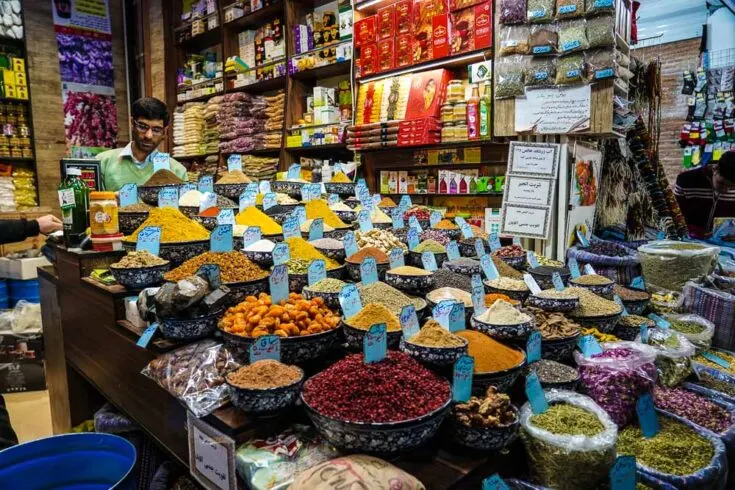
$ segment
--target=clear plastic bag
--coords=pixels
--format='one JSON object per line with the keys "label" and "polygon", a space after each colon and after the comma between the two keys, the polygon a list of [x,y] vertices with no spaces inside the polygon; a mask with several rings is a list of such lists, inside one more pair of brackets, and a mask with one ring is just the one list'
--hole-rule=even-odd
{"label": "clear plastic bag", "polygon": [[615,76],[616,72],[614,58],[614,52],[610,50],[597,50],[595,51],[587,51],[585,54],[585,59],[587,66],[587,77],[590,82],[611,78]]}
{"label": "clear plastic bag", "polygon": [[578,83],[584,81],[585,77],[585,59],[583,53],[579,53],[557,58],[556,69],[556,85],[564,85]]}
{"label": "clear plastic bag", "polygon": [[602,344],[603,354],[587,358],[577,351],[573,354],[580,374],[581,388],[606,411],[617,425],[623,427],[633,420],[637,400],[641,394],[648,392],[652,389],[656,381],[655,351],[649,346],[634,342],[623,341]]}
{"label": "clear plastic bag", "polygon": [[549,404],[562,403],[573,405],[583,409],[595,415],[603,426],[603,431],[592,437],[580,435],[558,435],[533,425],[531,421],[534,414],[529,403],[525,403],[520,410],[521,437],[529,459],[529,468],[534,481],[544,486],[562,490],[595,488],[608,479],[608,473],[614,462],[616,454],[617,427],[609,415],[589,397],[570,391],[552,389],[545,392],[546,398]]}
{"label": "clear plastic bag", "polygon": [[42,333],[41,305],[37,303],[32,303],[25,300],[19,300],[12,309],[2,314],[7,316],[9,328],[14,334],[33,334]]}
{"label": "clear plastic bag", "polygon": [[527,26],[506,26],[501,28],[500,35],[500,48],[499,52],[501,56],[516,55],[523,55],[529,53],[529,46],[530,28]]}
{"label": "clear plastic bag", "polygon": [[672,325],[672,328],[688,339],[696,348],[701,348],[705,349],[711,346],[713,337],[715,332],[715,325],[706,319],[698,315],[690,314],[677,315],[675,314],[668,314],[663,317],[670,322],[691,322],[702,326],[703,330],[698,333],[688,333],[677,330],[675,325]]}
{"label": "clear plastic bag", "polygon": [[698,243],[663,240],[649,243],[638,248],[639,256],[645,281],[649,285],[675,291],[681,291],[686,282],[690,279],[709,274],[714,270],[719,253],[719,247]]}
{"label": "clear plastic bag", "polygon": [[559,23],[559,50],[560,54],[565,54],[590,48],[586,33],[586,23],[584,19],[578,19]]}
{"label": "clear plastic bag", "polygon": [[589,48],[612,48],[615,44],[614,17],[611,15],[603,15],[586,20],[586,33],[589,44]]}
{"label": "clear plastic bag", "polygon": [[526,0],[501,0],[500,9],[500,24],[520,24],[525,22],[526,18],[526,7],[527,5]]}
{"label": "clear plastic bag", "polygon": [[594,14],[604,12],[611,12],[615,10],[614,1],[612,0],[586,0],[586,14]]}
{"label": "clear plastic bag", "polygon": [[566,19],[584,16],[585,12],[585,0],[556,0],[556,19]]}
{"label": "clear plastic bag", "polygon": [[527,0],[527,21],[530,23],[543,23],[550,22],[554,16],[554,8],[555,0]]}
{"label": "clear plastic bag", "polygon": [[556,26],[553,24],[540,24],[531,27],[530,43],[529,44],[531,54],[538,56],[541,55],[552,55],[556,53],[558,49],[558,34]]}
{"label": "clear plastic bag", "polygon": [[516,97],[524,95],[524,63],[527,62],[527,57],[519,56],[513,56],[511,57],[501,58],[496,67],[496,85],[494,94],[496,99]]}
{"label": "clear plastic bag", "polygon": [[181,400],[196,417],[203,417],[225,404],[229,401],[229,391],[224,379],[225,374],[239,367],[230,353],[224,346],[210,339],[190,344],[165,354],[153,360],[140,373],[153,380],[175,397]]}
{"label": "clear plastic bag", "polygon": [[[692,373],[692,367],[691,358],[696,352],[694,345],[683,335],[671,329],[657,328],[649,328],[647,345],[653,348],[657,355],[655,363],[657,369],[658,383],[664,386],[669,387],[678,385]],[[640,334],[636,337],[635,342],[641,342]]]}
{"label": "clear plastic bag", "polygon": [[411,490],[425,490],[425,486],[414,476],[388,462],[373,456],[357,454],[339,457],[316,465],[298,474],[289,490],[321,490],[341,488],[363,488],[373,490],[390,490],[394,489]]}
{"label": "clear plastic bag", "polygon": [[548,58],[540,58],[532,60],[528,65],[524,76],[525,80],[525,86],[530,87],[547,87],[555,85],[556,71],[556,63],[554,58],[546,57]]}

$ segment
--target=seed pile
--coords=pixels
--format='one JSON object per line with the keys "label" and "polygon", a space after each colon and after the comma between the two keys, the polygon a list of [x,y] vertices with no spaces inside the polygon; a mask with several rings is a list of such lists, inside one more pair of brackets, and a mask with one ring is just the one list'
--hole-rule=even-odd
{"label": "seed pile", "polygon": [[309,286],[305,286],[304,290],[305,289],[315,292],[328,293],[339,293],[347,283],[338,279],[327,277]]}
{"label": "seed pile", "polygon": [[542,385],[545,384],[570,383],[575,381],[579,378],[579,374],[577,370],[564,364],[552,360],[542,359],[527,366],[527,373],[534,372],[537,374]]}
{"label": "seed pile", "polygon": [[496,341],[483,333],[471,330],[461,330],[455,334],[463,338],[468,341],[468,355],[473,356],[475,361],[474,370],[475,373],[491,373],[506,370],[518,366],[524,362],[525,358],[525,354],[518,350],[506,346]]}
{"label": "seed pile", "polygon": [[493,325],[517,325],[531,321],[531,316],[521,312],[510,304],[504,301],[495,301],[492,306],[483,313],[477,317],[478,320],[485,323]]}
{"label": "seed pile", "polygon": [[432,319],[425,324],[418,333],[409,338],[407,342],[426,347],[460,347],[467,344],[467,341],[450,332],[436,321]]}
{"label": "seed pile", "polygon": [[396,315],[400,315],[403,308],[408,305],[414,305],[417,310],[421,308],[425,307],[425,302],[420,298],[411,298],[399,290],[383,282],[379,281],[366,286],[361,283],[356,284],[363,304],[374,303],[379,303],[383,305]]}
{"label": "seed pile", "polygon": [[578,295],[580,299],[579,305],[570,316],[577,317],[593,317],[619,314],[623,311],[617,303],[605,299],[595,294],[584,288],[576,287],[566,288]]}
{"label": "seed pile", "polygon": [[188,260],[178,267],[164,274],[164,278],[168,281],[178,281],[190,276],[195,273],[202,265],[209,264],[215,264],[219,266],[221,280],[225,283],[234,283],[250,281],[266,278],[269,274],[238,251],[232,251],[228,252],[207,252],[198,256]]}
{"label": "seed pile", "polygon": [[250,389],[265,389],[276,388],[289,385],[298,381],[303,377],[303,371],[297,367],[287,365],[275,360],[269,359],[264,359],[243,367],[227,375],[227,380],[233,385],[239,388]]}
{"label": "seed pile", "polygon": [[381,303],[368,303],[355,315],[346,319],[346,323],[353,327],[362,330],[367,330],[373,325],[381,323],[386,323],[387,332],[396,332],[401,330],[400,322],[396,314]]}
{"label": "seed pile", "polygon": [[114,263],[109,267],[122,269],[133,268],[152,267],[166,264],[168,261],[154,255],[147,251],[143,250],[144,251],[132,251],[116,263]]}
{"label": "seed pile", "polygon": [[449,300],[462,302],[467,307],[472,307],[472,296],[467,292],[456,288],[448,287],[444,287],[442,288],[436,289],[427,294],[427,299],[437,304],[442,301]]}
{"label": "seed pile", "polygon": [[571,282],[575,284],[593,286],[600,285],[598,286],[610,285],[613,281],[603,276],[595,274],[589,274],[587,275],[583,275],[575,279],[572,279]]}
{"label": "seed pile", "polygon": [[499,277],[499,278],[488,280],[486,284],[494,288],[503,290],[514,291],[528,291],[528,288],[524,281],[519,279],[513,279],[505,277]]}

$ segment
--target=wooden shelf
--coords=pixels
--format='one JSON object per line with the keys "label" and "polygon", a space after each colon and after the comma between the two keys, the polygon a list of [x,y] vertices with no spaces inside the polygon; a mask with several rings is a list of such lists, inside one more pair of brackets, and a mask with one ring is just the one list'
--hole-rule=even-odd
{"label": "wooden shelf", "polygon": [[384,193],[380,192],[381,195],[394,196],[398,196],[407,195],[411,197],[419,197],[423,196],[430,197],[461,197],[465,198],[486,197],[503,197],[503,192],[484,193],[468,194],[453,194],[431,193]]}
{"label": "wooden shelf", "polygon": [[218,26],[213,29],[185,40],[177,44],[178,47],[181,47],[191,52],[199,52],[219,44],[221,43],[221,26]]}
{"label": "wooden shelf", "polygon": [[287,147],[283,148],[287,151],[294,152],[309,153],[323,151],[341,151],[348,152],[352,153],[352,151],[347,149],[346,144],[342,143],[337,143],[335,144],[315,145],[311,146],[291,147]]}
{"label": "wooden shelf", "polygon": [[471,168],[485,166],[506,166],[508,162],[502,161],[484,161],[486,162],[474,163],[467,163],[463,162],[459,163],[422,164],[420,165],[404,165],[386,164],[384,167],[379,164],[373,166],[377,170],[423,170],[437,168],[437,169],[458,168]]}
{"label": "wooden shelf", "polygon": [[376,80],[399,75],[400,74],[411,73],[430,69],[439,68],[453,69],[461,66],[465,67],[469,64],[480,60],[493,58],[491,48],[485,48],[439,59],[416,64],[358,78],[355,79],[356,83],[365,83]]}
{"label": "wooden shelf", "polygon": [[33,162],[36,160],[35,157],[0,157],[0,163],[7,162]]}
{"label": "wooden shelf", "polygon": [[178,161],[183,161],[192,160],[203,159],[210,156],[214,156],[219,155],[219,152],[216,152],[212,153],[206,153],[197,155],[177,156],[172,155],[173,158]]}
{"label": "wooden shelf", "polygon": [[447,149],[473,147],[491,146],[507,146],[507,143],[502,143],[488,139],[478,140],[456,142],[445,142],[433,144],[410,146],[397,146],[372,149],[355,149],[354,152],[365,153],[371,153],[389,151],[410,151],[428,149]]}
{"label": "wooden shelf", "polygon": [[213,12],[213,13],[205,15],[201,17],[184,22],[183,24],[179,26],[174,28],[174,32],[178,33],[186,30],[191,28],[192,24],[197,21],[205,21],[211,17],[214,17],[218,15],[218,12]]}
{"label": "wooden shelf", "polygon": [[287,83],[287,76],[280,76],[272,79],[264,80],[239,87],[230,88],[226,88],[226,93],[237,92],[247,92],[257,94],[273,91],[285,88]]}
{"label": "wooden shelf", "polygon": [[281,149],[279,148],[267,148],[263,149],[256,149],[249,152],[244,152],[241,154],[249,154],[259,156],[268,156],[275,155],[279,154]]}
{"label": "wooden shelf", "polygon": [[311,69],[293,73],[291,77],[298,80],[307,81],[315,81],[319,79],[329,78],[335,76],[346,75],[350,74],[351,60],[347,60],[330,64]]}
{"label": "wooden shelf", "polygon": [[197,97],[184,100],[178,100],[177,98],[177,105],[180,105],[192,102],[197,102],[206,101],[213,97],[225,94],[222,90],[218,92],[204,95]]}
{"label": "wooden shelf", "polygon": [[278,1],[268,6],[251,12],[239,18],[224,24],[225,28],[229,31],[239,31],[249,29],[254,29],[261,26],[267,19],[275,17],[283,11],[283,2]]}

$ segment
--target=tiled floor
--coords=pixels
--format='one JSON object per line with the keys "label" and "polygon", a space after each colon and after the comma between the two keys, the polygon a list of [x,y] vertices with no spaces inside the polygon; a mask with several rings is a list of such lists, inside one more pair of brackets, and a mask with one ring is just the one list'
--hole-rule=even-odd
{"label": "tiled floor", "polygon": [[17,393],[3,395],[5,399],[12,425],[18,437],[20,442],[24,442],[52,435],[52,428],[49,397],[48,391],[37,391],[33,392]]}

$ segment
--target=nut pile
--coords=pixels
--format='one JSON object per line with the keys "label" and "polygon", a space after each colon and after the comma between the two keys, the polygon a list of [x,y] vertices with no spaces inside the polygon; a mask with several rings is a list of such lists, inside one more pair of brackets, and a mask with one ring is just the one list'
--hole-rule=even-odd
{"label": "nut pile", "polygon": [[485,428],[492,428],[505,427],[514,423],[517,421],[517,417],[509,398],[507,394],[498,393],[496,386],[489,386],[484,398],[472,396],[466,403],[460,403],[455,406],[455,414],[456,420],[460,423],[470,427]]}
{"label": "nut pile", "polygon": [[376,228],[371,229],[367,232],[356,231],[355,236],[358,247],[376,247],[388,255],[393,248],[399,248],[407,250],[407,246],[400,241],[394,234],[389,231]]}

